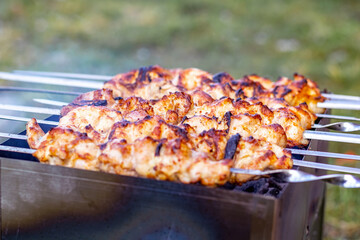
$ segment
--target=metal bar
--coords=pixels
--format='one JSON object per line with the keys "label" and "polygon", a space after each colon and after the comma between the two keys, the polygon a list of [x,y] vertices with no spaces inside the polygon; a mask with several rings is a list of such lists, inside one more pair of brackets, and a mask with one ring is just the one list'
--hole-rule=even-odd
{"label": "metal bar", "polygon": [[82,74],[76,73],[70,73],[52,72],[34,71],[14,70],[13,73],[17,74],[26,75],[40,76],[55,77],[64,78],[81,79],[92,80],[107,81],[114,77],[113,76],[105,75]]}
{"label": "metal bar", "polygon": [[76,92],[60,91],[55,90],[37,89],[30,88],[12,87],[0,87],[0,91],[14,91],[31,92],[48,93],[54,94],[67,95],[73,95],[77,96],[83,93],[80,92]]}
{"label": "metal bar", "polygon": [[353,117],[349,116],[331,115],[327,114],[316,114],[317,117],[324,118],[336,119],[343,120],[356,121],[360,121],[360,118]]}
{"label": "metal bar", "polygon": [[32,154],[37,150],[32,149],[17,147],[8,146],[0,145],[0,150],[5,151],[15,152],[18,153]]}
{"label": "metal bar", "polygon": [[338,142],[349,143],[360,144],[360,135],[355,134],[343,133],[326,132],[318,131],[317,131],[305,130],[303,136],[306,139],[310,139],[321,140]]}
{"label": "metal bar", "polygon": [[328,164],[313,162],[298,160],[293,160],[293,164],[296,166],[311,168],[326,170],[331,171],[335,171],[348,173],[355,174],[360,174],[360,168],[356,168],[341,166]]}
{"label": "metal bar", "polygon": [[0,79],[14,81],[27,82],[45,84],[56,85],[74,87],[84,88],[91,89],[100,89],[103,87],[103,83],[101,82],[88,81],[80,80],[72,80],[60,78],[41,77],[33,76],[28,76],[10,73],[4,72],[0,72]]}
{"label": "metal bar", "polygon": [[322,93],[322,97],[323,96],[326,98],[334,100],[336,99],[341,100],[358,101],[360,101],[360,97],[358,96],[354,96],[344,95],[328,93]]}
{"label": "metal bar", "polygon": [[360,124],[355,123],[351,122],[334,122],[336,123],[324,124],[326,125],[314,124],[313,123],[312,128],[318,128],[316,129],[323,128],[329,129],[331,130],[335,130],[341,132],[352,132],[359,131],[360,129]]}
{"label": "metal bar", "polygon": [[44,99],[34,98],[33,101],[44,104],[54,106],[65,106],[70,103],[65,102],[52,100]]}
{"label": "metal bar", "polygon": [[292,154],[306,155],[311,156],[326,157],[333,158],[344,159],[360,161],[360,155],[356,155],[337,153],[327,152],[315,151],[309,150],[295,149],[287,148],[287,150],[291,151]]}
{"label": "metal bar", "polygon": [[22,106],[16,105],[0,104],[0,109],[7,110],[15,111],[28,112],[43,114],[60,115],[60,109],[42,108],[38,107]]}
{"label": "metal bar", "polygon": [[322,108],[335,109],[339,109],[356,110],[360,110],[360,102],[346,101],[347,100],[342,101],[338,100],[330,101],[328,100],[324,102],[319,102],[317,103],[317,107]]}
{"label": "metal bar", "polygon": [[20,140],[27,140],[27,136],[25,135],[21,135],[8,133],[4,133],[0,132],[0,137],[3,138],[19,139]]}
{"label": "metal bar", "polygon": [[[31,118],[18,117],[14,116],[2,115],[0,115],[0,119],[11,120],[16,121],[27,122],[31,120]],[[54,126],[58,125],[58,122],[45,120],[37,120],[38,123],[43,124],[52,125],[56,125]]]}

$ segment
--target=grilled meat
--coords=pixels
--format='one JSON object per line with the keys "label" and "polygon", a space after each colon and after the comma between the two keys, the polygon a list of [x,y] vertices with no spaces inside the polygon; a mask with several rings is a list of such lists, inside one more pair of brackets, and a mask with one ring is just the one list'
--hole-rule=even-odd
{"label": "grilled meat", "polygon": [[232,159],[215,161],[206,153],[192,150],[182,139],[162,140],[155,140],[149,136],[144,138],[136,140],[133,144],[124,144],[120,143],[116,140],[109,142],[103,152],[99,159],[101,163],[101,171],[123,174],[129,173],[132,175],[163,180],[179,181],[183,183],[192,183],[201,182],[202,184],[211,186],[224,184],[228,181],[230,174],[230,168],[232,164]]}
{"label": "grilled meat", "polygon": [[[233,165],[235,168],[248,169],[258,170],[279,169],[290,169],[292,166],[291,154],[289,151],[285,150],[278,146],[265,141],[257,140],[251,137],[242,140],[237,147]],[[250,180],[256,178],[256,176],[243,174],[236,174],[232,173],[229,181],[238,183],[245,182]]]}
{"label": "grilled meat", "polygon": [[[252,115],[257,114],[261,117],[261,124],[266,125],[279,124],[284,128],[288,141],[288,146],[305,145],[309,142],[303,138],[303,132],[311,127],[315,120],[315,115],[310,112],[305,103],[295,107],[291,106],[281,99],[276,99],[272,100],[268,98],[250,98],[249,101],[241,100],[234,101],[233,99],[227,97],[217,100],[211,101],[208,97],[201,106],[198,95],[197,98],[197,104],[194,103],[191,96],[185,93],[177,92],[164,96],[158,100],[145,100],[138,97],[130,97],[126,99],[112,100],[107,107],[111,109],[115,109],[123,114],[125,120],[134,121],[144,118],[148,115],[153,116],[157,115],[163,118],[167,123],[178,124],[185,117],[199,116],[203,115],[220,120],[224,118],[225,114],[229,112],[233,115],[243,114],[247,113]],[[75,108],[79,108],[81,100],[77,100],[76,104],[71,104]],[[67,112],[71,108],[67,106]],[[198,90],[198,94],[202,93]],[[101,94],[95,94],[102,96]],[[269,105],[265,105],[267,102]]]}
{"label": "grilled meat", "polygon": [[157,99],[171,92],[180,91],[190,93],[199,90],[204,91],[215,99],[220,99],[221,97],[240,98],[244,99],[254,97],[283,98],[286,102],[292,106],[297,106],[302,103],[307,103],[312,113],[321,113],[325,109],[318,108],[316,104],[325,100],[315,82],[298,74],[294,74],[294,80],[289,79],[284,77],[273,83],[268,79],[260,77],[256,75],[248,75],[240,79],[235,79],[226,73],[219,73],[212,76],[207,72],[195,68],[183,69],[167,70],[157,66],[151,66],[131,71],[127,73],[117,75],[111,80],[104,84],[104,88],[113,90],[115,97],[141,96],[145,99]]}
{"label": "grilled meat", "polygon": [[[291,168],[290,158],[286,160],[281,153],[281,148],[265,141],[250,139],[241,140],[236,146],[236,152],[234,158],[223,159],[226,145],[226,136],[224,132],[212,130],[201,134],[192,141],[183,138],[165,139],[157,140],[151,137],[138,138],[134,142],[130,143],[123,139],[112,139],[104,144],[98,144],[85,133],[61,126],[56,127],[44,134],[34,119],[27,124],[28,135],[38,136],[43,135],[30,145],[37,146],[34,156],[41,162],[53,165],[57,165],[90,170],[121,174],[131,176],[138,176],[164,180],[178,181],[184,183],[193,183],[200,182],[204,185],[212,186],[225,184],[230,178],[230,168],[249,161],[249,156],[242,154],[244,143],[249,149],[248,154],[252,151],[262,169],[271,168]],[[202,150],[210,146],[207,141],[213,144],[222,144],[216,147],[219,155],[217,160],[212,155]],[[235,182],[242,183],[246,177],[236,176]],[[193,144],[198,144],[197,150],[193,149]],[[262,154],[265,147],[268,155]],[[253,163],[250,167],[255,167],[257,163]],[[272,159],[265,159],[269,155]],[[261,161],[268,161],[265,163],[260,164]],[[271,154],[271,150],[276,152]]]}
{"label": "grilled meat", "polygon": [[228,181],[240,183],[250,180],[253,176],[229,173],[231,167],[262,170],[292,167],[291,154],[282,148],[286,146],[304,146],[309,142],[303,138],[304,129],[309,129],[316,119],[315,113],[324,111],[316,107],[317,103],[325,100],[314,82],[298,74],[294,74],[294,80],[282,78],[274,82],[256,75],[250,75],[235,80],[230,74],[222,72],[214,75],[196,68],[167,70],[158,66],[149,66],[118,75],[104,84],[105,88],[80,95],[70,104],[62,109],[59,125],[45,134],[34,119],[27,124],[28,141],[31,148],[37,149],[33,156],[45,163],[113,173],[189,183],[200,182],[208,186],[221,185]]}

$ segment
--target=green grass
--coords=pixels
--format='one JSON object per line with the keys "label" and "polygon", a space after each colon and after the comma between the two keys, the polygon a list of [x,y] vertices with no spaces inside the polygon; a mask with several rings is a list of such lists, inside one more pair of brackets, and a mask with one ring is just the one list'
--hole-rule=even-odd
{"label": "green grass", "polygon": [[[291,77],[294,72],[298,72],[317,81],[321,87],[337,93],[359,95],[360,89],[359,79],[360,75],[360,2],[347,0],[343,1],[240,1],[169,1],[56,1],[2,0],[0,11],[0,71],[8,71],[18,69],[105,74],[113,74],[146,65],[159,64],[165,67],[198,67],[213,73],[225,70],[235,77],[240,77],[246,74],[255,73],[275,79],[279,76]],[[325,239],[355,239],[360,237],[360,230],[359,190],[352,190],[329,186],[327,197]],[[331,144],[331,150],[339,152],[353,151],[360,155],[359,147],[349,144]],[[360,116],[360,112],[336,111],[333,113]]]}

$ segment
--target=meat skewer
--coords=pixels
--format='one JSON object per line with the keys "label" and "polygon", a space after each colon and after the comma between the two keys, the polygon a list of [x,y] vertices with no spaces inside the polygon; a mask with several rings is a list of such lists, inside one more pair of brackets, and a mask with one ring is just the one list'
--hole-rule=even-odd
{"label": "meat skewer", "polygon": [[[303,137],[305,139],[314,139],[327,141],[331,141],[349,143],[360,144],[360,135],[344,133],[331,133],[319,131],[304,130]],[[37,107],[32,107],[13,105],[0,104],[0,109],[11,110],[13,111],[30,112],[42,114],[45,114],[60,115],[60,110],[58,109],[41,108]],[[5,119],[4,115],[0,118]],[[329,136],[331,137],[329,140]]]}
{"label": "meat skewer", "polygon": [[[219,156],[213,154],[212,145],[208,145],[210,139],[201,134],[190,138],[190,135],[184,136],[176,132],[167,134],[169,130],[163,129],[168,138],[156,135],[141,134],[144,126],[139,127],[138,135],[134,136],[129,132],[126,136],[113,138],[111,133],[108,141],[104,143],[97,141],[95,137],[90,138],[87,134],[62,126],[51,129],[48,133],[44,133],[34,119],[27,124],[28,142],[30,147],[38,150],[33,154],[40,162],[90,170],[94,170],[133,176],[138,176],[189,183],[200,182],[205,185],[221,185],[228,181],[239,183],[249,180],[253,176],[230,176],[230,167],[240,167],[262,169],[292,168],[291,153],[277,146],[264,141],[248,138],[241,139],[239,134],[230,137],[226,144],[225,155]],[[248,156],[249,152],[253,153],[250,159]],[[207,138],[203,143],[201,138]],[[216,141],[220,145],[222,140]],[[201,142],[196,142],[199,137]],[[207,149],[207,145],[212,149]],[[229,155],[230,151],[234,153]]]}
{"label": "meat skewer", "polygon": [[[324,125],[317,124],[313,124],[311,127],[311,128],[320,129],[328,129],[337,131],[342,132],[350,132],[359,131],[360,129],[360,125],[355,123],[349,122],[335,122],[337,123],[332,123]],[[44,99],[32,99],[36,102],[56,106],[65,106],[69,103],[57,101]],[[1,116],[0,114],[0,118],[1,120]]]}
{"label": "meat skewer", "polygon": [[[0,87],[0,91],[26,91],[31,92],[50,93],[66,95],[75,95],[77,96],[82,94],[83,93],[76,92],[62,91],[58,91],[42,89],[25,88],[11,87]],[[355,117],[343,116],[334,115],[326,114],[316,114],[317,117],[325,118],[342,120],[353,121],[360,121],[360,119]],[[68,103],[60,101],[51,100],[45,99],[34,99],[34,101],[49,105],[56,106],[63,106],[68,104]]]}
{"label": "meat skewer", "polygon": [[[32,71],[16,70],[12,73],[24,75],[40,76],[53,77],[64,78],[75,79],[92,80],[107,81],[114,77],[112,76],[114,75],[102,75],[88,74],[70,73],[52,72]],[[339,100],[360,101],[360,97],[358,96],[343,95],[339,94],[327,93],[322,93],[322,94],[325,98],[334,100],[338,99]]]}
{"label": "meat skewer", "polygon": [[[305,155],[314,156],[325,157],[342,159],[355,160],[360,161],[360,156],[358,155],[346,154],[330,152],[315,151],[298,149],[286,148],[285,147],[286,150],[291,152],[292,154]],[[23,135],[13,134],[0,132],[0,137],[7,138],[23,140],[27,140],[27,136]]]}
{"label": "meat skewer", "polygon": [[[320,176],[316,176],[306,173],[301,172],[297,170],[289,170],[283,169],[262,171],[256,170],[243,169],[235,168],[231,168],[230,171],[236,173],[242,174],[257,175],[263,176],[276,174],[275,177],[279,178],[283,181],[288,182],[295,182],[299,183],[301,182],[316,181],[321,180],[328,179],[327,182],[333,184],[341,186],[347,188],[359,188],[360,184],[359,179],[353,176],[349,175],[333,174]],[[17,147],[5,146],[0,145],[0,151],[7,151],[28,154],[33,154],[36,150],[30,149]],[[348,173],[358,173],[356,168],[345,167],[341,166],[336,166],[336,171]],[[325,169],[323,170],[334,170],[332,166],[328,169],[329,165],[327,164],[316,163],[312,163],[312,168]],[[301,161],[293,160],[295,165],[299,164],[301,167]],[[285,174],[285,176],[281,175]]]}
{"label": "meat skewer", "polygon": [[[18,81],[37,83],[66,86],[90,89],[98,89],[104,87],[112,87],[107,82],[103,87],[103,84],[99,82],[93,81],[73,80],[58,78],[31,76],[18,75],[4,72],[0,72],[0,78],[5,80]],[[339,103],[338,101],[333,101],[327,100],[323,102],[319,102],[317,107],[315,105],[314,108],[322,108],[336,109],[345,107],[347,109],[360,110],[359,103],[355,102],[350,102],[348,101]],[[173,91],[179,90],[178,88],[174,88]],[[117,85],[115,88],[119,87]],[[321,112],[316,112],[319,113]]]}
{"label": "meat skewer", "polygon": [[[294,154],[307,155],[329,157],[335,158],[346,159],[360,160],[360,156],[354,155],[345,154],[333,153],[314,151],[305,150],[297,149],[286,149],[289,150]],[[0,115],[0,119],[12,120],[17,121],[28,122],[32,119],[29,118],[17,117],[14,116]],[[43,120],[37,120],[38,123],[52,125],[56,126],[60,123],[59,122]],[[0,136],[5,137],[10,136],[6,133],[0,133]],[[19,137],[19,139],[26,139],[23,137]]]}
{"label": "meat skewer", "polygon": [[[34,98],[33,101],[47,105],[56,106],[60,106],[62,107],[67,105],[70,103],[66,102],[53,100],[44,99],[40,98]],[[316,114],[317,117],[333,119],[345,120],[356,121],[360,121],[360,119],[358,118],[345,116],[341,116],[325,114]],[[323,128],[319,125],[317,125],[316,128]]]}

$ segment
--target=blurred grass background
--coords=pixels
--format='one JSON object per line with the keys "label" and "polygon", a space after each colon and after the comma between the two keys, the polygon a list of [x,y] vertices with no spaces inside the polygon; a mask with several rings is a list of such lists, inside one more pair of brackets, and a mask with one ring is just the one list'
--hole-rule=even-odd
{"label": "blurred grass background", "polygon": [[[72,1],[60,0],[56,1],[2,0],[0,10],[0,71],[11,71],[15,69],[101,74],[110,75],[146,65],[157,64],[167,68],[185,67],[197,67],[213,73],[225,70],[235,77],[255,73],[275,80],[279,76],[291,77],[294,72],[298,72],[318,82],[319,86],[340,94],[360,95],[360,2],[347,0],[343,1],[326,0],[316,1],[307,0],[301,1],[238,1],[234,0],[220,1],[147,1],[143,0],[123,1],[99,1],[89,0]],[[324,232],[325,239],[360,239],[360,191],[328,186]],[[331,151],[360,154],[359,146],[350,144],[330,144]],[[332,113],[360,117],[359,111],[338,111]],[[337,163],[360,167],[360,165],[349,161],[333,160]],[[12,98],[13,94],[2,94],[2,100]],[[0,85],[12,84],[3,80]]]}

